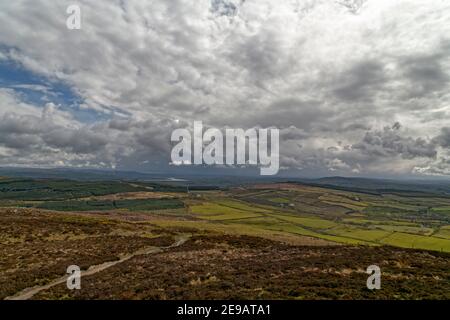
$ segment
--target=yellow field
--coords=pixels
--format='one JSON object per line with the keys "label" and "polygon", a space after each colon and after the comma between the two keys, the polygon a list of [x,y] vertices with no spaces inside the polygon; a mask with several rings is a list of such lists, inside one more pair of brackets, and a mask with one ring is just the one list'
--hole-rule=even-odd
{"label": "yellow field", "polygon": [[299,217],[283,215],[275,215],[278,219],[302,225],[307,227],[321,229],[325,229],[332,228],[338,225],[332,221],[324,219],[319,218]]}
{"label": "yellow field", "polygon": [[[229,202],[211,203],[203,203],[198,205],[194,205],[189,208],[192,214],[200,216],[202,219],[211,220],[220,220],[239,219],[254,218],[260,216],[256,213],[252,213],[247,210],[244,210],[245,206],[241,205],[237,202],[233,202]],[[230,205],[234,205],[234,207],[228,206]]]}
{"label": "yellow field", "polygon": [[450,240],[443,239],[434,237],[414,235],[405,233],[396,232],[385,238],[380,243],[396,246],[409,248],[422,249],[434,250],[446,252],[450,252]]}
{"label": "yellow field", "polygon": [[[190,213],[196,217],[212,223],[218,223],[222,222],[236,230],[250,228],[254,231],[260,230],[260,232],[274,231],[284,234],[305,236],[347,244],[356,244],[377,245],[386,244],[403,247],[435,250],[450,251],[450,228],[444,227],[437,229],[424,227],[420,224],[406,221],[384,220],[373,220],[365,218],[335,218],[331,220],[302,213],[294,214],[281,210],[275,205],[271,207],[263,203],[254,205],[245,202],[223,197],[213,198],[201,203],[195,203],[190,206]],[[327,195],[323,197],[322,202],[330,204],[342,206],[356,210],[362,210],[367,204],[339,195]],[[270,202],[285,203],[290,200],[283,197],[266,197]],[[429,237],[434,233],[433,237]]]}

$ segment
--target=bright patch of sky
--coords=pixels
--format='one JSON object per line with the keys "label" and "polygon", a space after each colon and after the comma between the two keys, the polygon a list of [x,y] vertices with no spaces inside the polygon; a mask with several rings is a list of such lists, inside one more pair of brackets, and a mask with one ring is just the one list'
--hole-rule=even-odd
{"label": "bright patch of sky", "polygon": [[42,108],[49,103],[53,103],[61,109],[72,114],[77,121],[88,123],[92,123],[98,121],[103,121],[111,117],[107,114],[83,107],[84,101],[80,96],[76,94],[72,88],[66,84],[56,79],[51,80],[37,74],[20,66],[12,60],[0,60],[0,88],[7,88],[15,91],[20,97],[23,102]]}

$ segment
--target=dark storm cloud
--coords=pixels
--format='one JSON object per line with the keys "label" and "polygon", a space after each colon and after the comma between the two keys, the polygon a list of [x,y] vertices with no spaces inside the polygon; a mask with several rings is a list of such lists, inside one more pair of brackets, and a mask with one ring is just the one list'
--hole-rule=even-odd
{"label": "dark storm cloud", "polygon": [[371,100],[376,92],[382,89],[382,87],[386,80],[383,70],[383,66],[381,63],[374,61],[368,61],[364,62],[361,62],[353,66],[348,70],[343,73],[341,78],[337,82],[337,87],[334,91],[335,95],[340,99],[352,102],[356,100]]}
{"label": "dark storm cloud", "polygon": [[343,128],[342,127],[342,131],[351,131],[362,130],[366,130],[364,131],[370,130],[370,126],[366,124],[360,123],[353,123],[348,125]]}
{"label": "dark storm cloud", "polygon": [[400,131],[400,125],[396,123],[391,127],[385,127],[383,130],[366,132],[362,141],[353,145],[352,148],[358,150],[367,155],[375,157],[391,157],[400,156],[406,159],[412,159],[418,157],[435,158],[437,154],[436,147],[434,143],[421,138],[404,137]]}
{"label": "dark storm cloud", "polygon": [[95,153],[103,149],[108,144],[109,140],[103,133],[96,132],[85,128],[73,130],[69,130],[66,128],[58,128],[42,135],[43,140],[48,146],[65,150],[79,154],[84,154]]}
{"label": "dark storm cloud", "polygon": [[434,137],[434,142],[438,144],[440,146],[444,148],[450,148],[450,127],[445,127],[441,129],[441,133],[435,138]]}
{"label": "dark storm cloud", "polygon": [[450,80],[450,77],[444,66],[443,62],[448,61],[449,46],[445,46],[442,52],[436,54],[423,56],[423,55],[408,57],[399,65],[405,76],[409,81],[409,97],[412,98],[422,97],[426,95],[441,91],[447,87]]}
{"label": "dark storm cloud", "polygon": [[17,135],[26,134],[37,134],[45,132],[47,130],[52,128],[54,126],[52,124],[48,123],[41,118],[33,116],[19,116],[15,114],[6,114],[0,118],[0,133],[4,136],[10,134],[19,134]]}
{"label": "dark storm cloud", "polygon": [[258,112],[258,115],[251,115],[247,123],[254,123],[266,127],[275,126],[281,128],[285,128],[293,126],[307,131],[311,129],[311,127],[325,119],[329,115],[328,111],[323,109],[320,102],[311,100],[307,101],[294,98],[285,98],[276,101],[266,108]]}
{"label": "dark storm cloud", "polygon": [[[237,14],[238,10],[238,8],[237,4],[234,4],[233,1],[221,0],[211,0],[211,11],[216,14],[221,15],[232,17],[233,17]],[[244,0],[240,0],[240,4],[244,3],[246,1]]]}
{"label": "dark storm cloud", "polygon": [[13,114],[9,114],[0,119],[0,143],[10,148],[17,149],[28,149],[37,148],[42,149],[49,148],[57,148],[71,152],[84,154],[96,152],[106,146],[108,140],[106,136],[87,127],[78,129],[59,126],[50,120],[32,116],[18,116]]}
{"label": "dark storm cloud", "polygon": [[305,131],[294,126],[290,126],[290,127],[282,129],[280,132],[280,139],[284,141],[291,140],[301,140],[307,138],[309,135],[305,133]]}

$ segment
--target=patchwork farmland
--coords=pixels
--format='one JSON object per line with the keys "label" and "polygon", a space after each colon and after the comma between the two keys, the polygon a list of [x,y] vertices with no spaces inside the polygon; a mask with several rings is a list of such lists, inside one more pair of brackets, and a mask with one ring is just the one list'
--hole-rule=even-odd
{"label": "patchwork farmland", "polygon": [[[110,182],[79,182],[67,180],[39,180],[3,178],[0,183],[0,298],[59,299],[182,299],[274,298],[303,299],[388,299],[427,298],[448,299],[450,290],[450,197],[440,194],[374,193],[344,190],[294,183],[251,184],[225,188],[191,191],[178,185],[120,181]],[[63,284],[47,285],[65,275],[66,267],[73,264],[93,273],[83,278],[83,290],[69,292]],[[383,289],[377,292],[367,291],[365,268],[371,264],[380,265],[384,271]],[[97,272],[95,267],[106,263],[112,266]],[[118,279],[119,285],[110,279]]]}

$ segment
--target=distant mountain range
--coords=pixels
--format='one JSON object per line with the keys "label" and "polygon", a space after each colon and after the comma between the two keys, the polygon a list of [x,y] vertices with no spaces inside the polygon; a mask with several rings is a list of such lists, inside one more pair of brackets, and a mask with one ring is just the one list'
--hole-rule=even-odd
{"label": "distant mountain range", "polygon": [[350,191],[379,194],[380,193],[412,193],[416,192],[430,194],[450,195],[450,180],[440,179],[430,180],[402,180],[369,178],[347,177],[327,177],[314,179],[306,178],[284,178],[276,177],[216,175],[196,175],[190,174],[158,173],[145,173],[133,171],[120,171],[92,169],[52,168],[48,169],[34,168],[6,168],[0,168],[0,176],[22,178],[47,179],[93,180],[122,180],[145,181],[157,182],[170,184],[195,186],[201,185],[207,186],[228,187],[258,183],[277,182],[290,182]]}
{"label": "distant mountain range", "polygon": [[349,191],[354,191],[379,194],[380,193],[412,193],[416,192],[432,194],[439,194],[450,195],[450,180],[396,180],[386,179],[337,177],[325,177],[325,178],[302,180],[298,180],[301,182],[310,185],[314,185]]}

